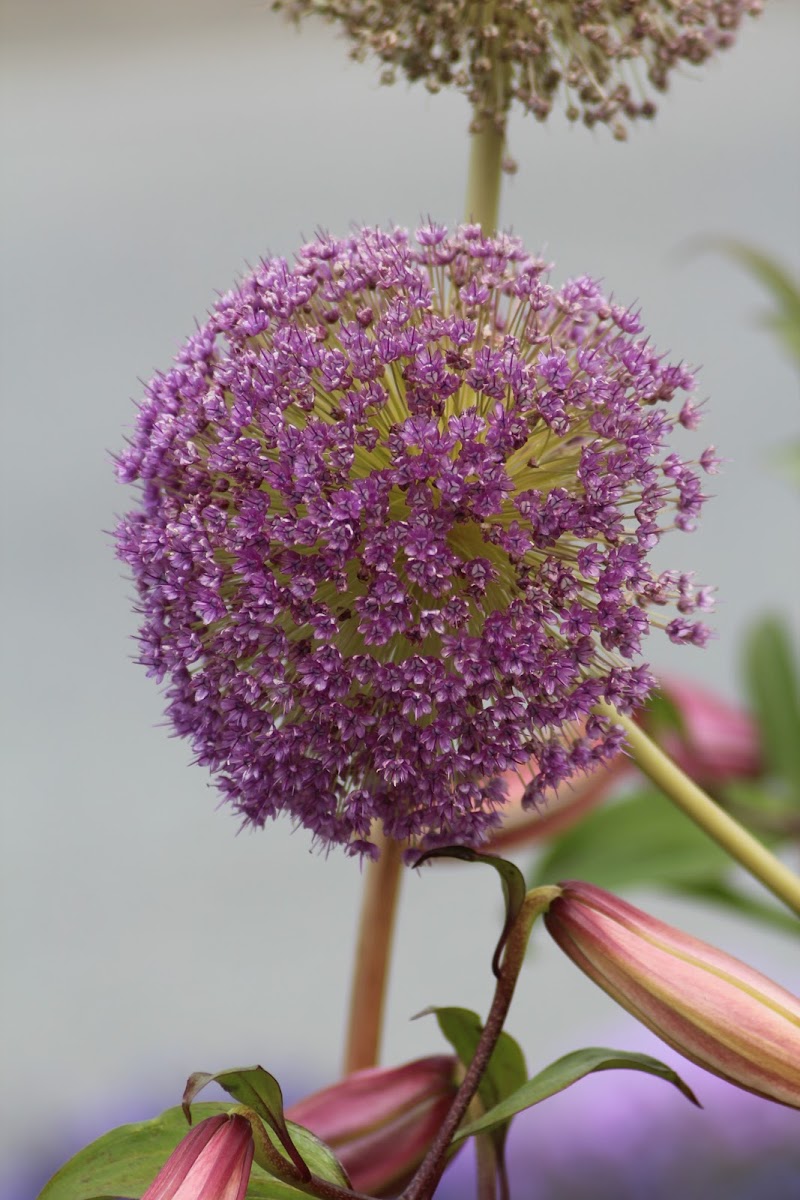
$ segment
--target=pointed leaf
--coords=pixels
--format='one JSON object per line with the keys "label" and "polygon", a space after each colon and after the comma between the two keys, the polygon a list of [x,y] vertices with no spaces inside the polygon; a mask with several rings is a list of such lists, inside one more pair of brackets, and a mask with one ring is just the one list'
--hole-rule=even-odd
{"label": "pointed leaf", "polygon": [[726,853],[690,822],[659,791],[644,789],[620,801],[593,811],[555,840],[535,866],[530,879],[532,887],[567,878],[578,878],[614,890],[642,883],[672,886],[681,882],[717,879],[730,869],[730,860]]}
{"label": "pointed leaf", "polygon": [[[122,1126],[107,1133],[80,1151],[61,1168],[40,1193],[39,1200],[111,1200],[119,1197],[134,1200],[142,1195],[187,1132],[186,1118],[180,1106],[167,1110],[153,1120]],[[267,1174],[254,1164],[246,1196],[248,1200],[299,1200],[307,1194]],[[231,1111],[229,1102],[200,1102],[193,1105],[195,1118],[200,1119]],[[310,1142],[304,1141],[306,1132],[290,1124],[293,1136],[312,1162],[314,1158]],[[346,1178],[340,1168],[336,1177],[319,1170],[315,1162],[314,1172],[346,1186]],[[328,1161],[333,1157],[327,1147],[322,1147]]]}
{"label": "pointed leaf", "polygon": [[459,1129],[453,1140],[457,1142],[476,1134],[485,1133],[507,1122],[516,1114],[563,1090],[588,1074],[611,1069],[632,1069],[659,1077],[675,1086],[693,1103],[700,1106],[694,1094],[677,1073],[659,1060],[643,1054],[593,1047],[570,1053],[550,1065],[478,1119]]}
{"label": "pointed leaf", "polygon": [[771,295],[775,305],[775,311],[766,314],[765,323],[773,329],[783,343],[785,349],[800,365],[800,286],[779,261],[751,246],[733,239],[709,239],[710,245],[716,245],[748,270]]}
{"label": "pointed leaf", "polygon": [[755,717],[758,723],[765,755],[772,770],[789,783],[794,799],[800,801],[800,684],[793,645],[785,623],[771,616],[763,619],[749,632],[745,642],[744,665],[745,682]]}
{"label": "pointed leaf", "polygon": [[308,1179],[310,1174],[308,1166],[292,1141],[283,1112],[283,1099],[280,1086],[275,1078],[261,1066],[232,1069],[217,1073],[195,1072],[187,1082],[183,1098],[183,1108],[187,1121],[191,1121],[191,1107],[194,1097],[210,1082],[216,1082],[240,1103],[255,1111],[275,1134],[302,1178]]}
{"label": "pointed leaf", "polygon": [[524,877],[516,865],[511,862],[494,855],[483,854],[465,847],[453,846],[440,848],[425,852],[415,861],[414,866],[418,867],[428,860],[436,858],[456,858],[464,861],[484,863],[494,868],[500,876],[504,895],[506,910],[505,922],[493,956],[492,969],[496,977],[499,973],[499,962],[509,931],[525,900],[526,886]]}
{"label": "pointed leaf", "polygon": [[[527,1077],[527,1070],[522,1049],[513,1037],[505,1031],[500,1034],[478,1089],[480,1099],[485,1108],[492,1108],[522,1085]],[[450,1043],[464,1066],[468,1067],[474,1056],[483,1028],[479,1015],[470,1010],[457,1007],[433,1007],[418,1015],[432,1014],[436,1016],[441,1032]]]}

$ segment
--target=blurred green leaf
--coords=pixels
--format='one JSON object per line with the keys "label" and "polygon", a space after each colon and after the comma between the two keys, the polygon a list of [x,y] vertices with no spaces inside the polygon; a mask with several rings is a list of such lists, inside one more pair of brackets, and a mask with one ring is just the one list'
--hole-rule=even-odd
{"label": "blurred green leaf", "polygon": [[792,642],[785,623],[775,616],[766,616],[749,631],[745,641],[743,660],[745,683],[750,706],[759,728],[761,742],[767,763],[774,773],[788,784],[794,802],[800,803],[800,686]]}
{"label": "blurred green leaf", "polygon": [[713,243],[737,261],[757,279],[771,295],[775,305],[775,309],[764,316],[764,323],[778,336],[785,350],[794,360],[796,365],[800,367],[800,285],[776,259],[749,245],[733,239],[713,239]]}
{"label": "blurred green leaf", "polygon": [[555,840],[535,866],[529,881],[531,888],[567,879],[581,879],[612,890],[639,885],[674,885],[686,881],[700,881],[719,877],[731,867],[729,856],[681,813],[657,790],[644,789],[620,801],[595,810]]}
{"label": "blurred green leaf", "polygon": [[774,454],[773,461],[780,472],[795,486],[800,486],[800,441],[796,441]]}
{"label": "blurred green leaf", "polygon": [[683,733],[685,729],[685,720],[678,706],[665,692],[662,688],[657,687],[649,696],[645,705],[639,715],[648,733],[658,741],[665,735],[672,732]]}
{"label": "blurred green leaf", "polygon": [[[137,1200],[152,1182],[172,1152],[189,1131],[183,1109],[175,1106],[152,1120],[123,1126],[111,1131],[81,1150],[62,1167],[40,1193],[39,1200],[110,1200],[121,1197]],[[298,1200],[307,1194],[267,1174],[254,1164],[246,1196],[248,1200]],[[231,1105],[225,1102],[202,1102],[192,1105],[195,1118],[200,1119],[230,1111]],[[299,1144],[303,1144],[305,1131],[289,1124]]]}
{"label": "blurred green leaf", "polygon": [[499,1124],[504,1125],[516,1114],[563,1090],[588,1074],[611,1069],[630,1069],[650,1074],[663,1079],[677,1088],[694,1104],[699,1104],[692,1091],[674,1070],[658,1060],[647,1055],[603,1048],[589,1047],[566,1055],[550,1065],[515,1091],[478,1119],[459,1129],[453,1141],[459,1141],[474,1135],[491,1131]]}
{"label": "blurred green leaf", "polygon": [[709,879],[701,881],[684,881],[670,889],[677,893],[705,900],[742,915],[756,919],[781,931],[790,933],[796,937],[800,934],[800,923],[796,917],[784,909],[762,901],[732,887],[722,880]]}

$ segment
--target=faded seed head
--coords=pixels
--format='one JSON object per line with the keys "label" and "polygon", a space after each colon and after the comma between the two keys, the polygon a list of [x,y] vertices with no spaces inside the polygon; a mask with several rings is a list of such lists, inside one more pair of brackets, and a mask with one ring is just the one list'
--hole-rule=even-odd
{"label": "faded seed head", "polygon": [[431,0],[403,3],[387,0],[275,0],[273,5],[296,19],[315,12],[340,23],[353,45],[353,56],[361,59],[373,53],[383,65],[382,82],[392,82],[397,71],[411,80],[423,80],[431,93],[453,85],[466,93],[474,108],[478,125],[489,123],[502,130],[514,101],[542,121],[548,116],[558,95],[562,97],[569,120],[583,119],[586,125],[607,124],[618,139],[626,137],[626,121],[655,114],[655,106],[648,92],[665,90],[671,71],[681,65],[699,66],[716,52],[731,45],[742,18],[762,11],[762,0],[495,0],[490,4],[469,0]]}

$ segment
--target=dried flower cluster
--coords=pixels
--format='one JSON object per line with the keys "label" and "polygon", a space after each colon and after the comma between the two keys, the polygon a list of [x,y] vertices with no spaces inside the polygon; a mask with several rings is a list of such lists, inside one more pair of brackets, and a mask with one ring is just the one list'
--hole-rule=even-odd
{"label": "dried flower cluster", "polygon": [[684,575],[652,573],[646,557],[665,526],[691,529],[703,499],[697,472],[664,444],[676,422],[694,428],[693,379],[682,365],[668,365],[643,336],[639,316],[607,300],[596,283],[583,276],[556,290],[517,239],[429,225],[416,233],[367,229],[340,240],[325,236],[301,249],[294,264],[271,258],[219,302],[168,372],[150,381],[134,438],[118,462],[121,479],[143,483],[142,505],[119,524],[118,554],[133,570],[142,609],[141,660],[158,679],[168,679],[169,716],[241,814],[257,825],[285,810],[322,840],[365,852],[372,820],[381,820],[390,838],[477,844],[499,820],[504,772],[525,767],[525,802],[618,751],[621,733],[591,714],[600,697],[630,711],[653,685],[645,667],[631,664],[651,623],[650,608],[675,602],[680,614],[662,621],[672,641],[703,644],[708,631],[690,615],[710,599]]}
{"label": "dried flower cluster", "polygon": [[382,79],[392,83],[398,70],[412,80],[422,79],[432,92],[451,85],[465,92],[474,108],[477,128],[489,121],[502,131],[509,108],[515,100],[541,120],[549,115],[557,93],[564,93],[567,116],[592,126],[599,122],[609,124],[617,138],[625,138],[626,119],[653,115],[655,108],[646,85],[658,91],[665,90],[671,70],[682,64],[700,65],[718,50],[730,46],[743,16],[760,13],[763,0],[495,0],[491,4],[472,0],[413,0],[406,4],[390,0],[275,0],[274,6],[297,18],[314,12],[339,21],[354,44],[353,56],[360,60],[371,53],[387,64]]}

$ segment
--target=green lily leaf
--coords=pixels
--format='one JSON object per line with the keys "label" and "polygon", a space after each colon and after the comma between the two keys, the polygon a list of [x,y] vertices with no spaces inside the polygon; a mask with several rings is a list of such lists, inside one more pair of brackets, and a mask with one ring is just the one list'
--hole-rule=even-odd
{"label": "green lily leaf", "polygon": [[506,913],[504,925],[492,959],[492,971],[498,977],[500,959],[510,928],[521,910],[526,894],[525,878],[515,864],[495,855],[483,854],[465,847],[453,846],[431,850],[424,853],[415,861],[414,866],[418,867],[428,860],[436,858],[454,858],[469,862],[484,863],[494,868],[500,876],[505,901]]}
{"label": "green lily leaf", "polygon": [[789,785],[794,801],[800,803],[800,681],[792,642],[785,624],[777,617],[767,616],[750,630],[745,642],[744,669],[746,687],[754,715],[758,723],[763,749],[770,768]]}
{"label": "green lily leaf", "polygon": [[561,879],[582,879],[613,891],[638,884],[675,886],[687,882],[721,878],[731,867],[728,855],[682,815],[660,792],[646,788],[622,800],[590,812],[579,823],[556,838],[535,866],[530,879],[532,888]]}
{"label": "green lily leaf", "polygon": [[604,1048],[591,1047],[568,1054],[551,1064],[508,1096],[478,1119],[459,1129],[453,1140],[457,1142],[474,1135],[486,1133],[507,1122],[516,1114],[563,1090],[588,1074],[611,1069],[632,1069],[659,1077],[675,1086],[693,1103],[700,1106],[692,1091],[678,1075],[664,1063],[647,1055]]}
{"label": "green lily leaf", "polygon": [[197,1072],[191,1075],[185,1087],[182,1106],[187,1121],[191,1121],[191,1107],[195,1096],[210,1082],[216,1082],[236,1100],[256,1112],[275,1134],[280,1144],[303,1179],[309,1179],[310,1170],[292,1141],[283,1112],[283,1099],[280,1086],[275,1078],[261,1066],[245,1068],[238,1068],[215,1073]]}
{"label": "green lily leaf", "polygon": [[656,688],[648,698],[646,706],[640,713],[644,725],[648,733],[658,741],[666,734],[672,732],[682,733],[686,730],[684,718],[677,704],[660,688]]}
{"label": "green lily leaf", "polygon": [[[527,1077],[527,1069],[522,1049],[512,1036],[503,1030],[499,1036],[478,1088],[478,1097],[484,1110],[493,1110],[508,1096],[515,1093],[524,1083]],[[471,1010],[457,1007],[436,1007],[427,1009],[423,1015],[431,1013],[436,1016],[441,1032],[450,1043],[464,1066],[468,1067],[474,1056],[483,1028],[479,1016]],[[494,1124],[489,1133],[495,1169],[503,1175],[505,1171],[504,1150],[511,1118]]]}
{"label": "green lily leaf", "polygon": [[644,789],[631,796],[586,815],[579,824],[555,839],[533,869],[530,882],[534,886],[560,879],[583,879],[615,892],[636,886],[659,887],[675,894],[696,897],[797,935],[797,918],[738,889],[728,882],[731,864],[727,854],[684,817],[660,792]]}
{"label": "green lily leaf", "polygon": [[[38,1200],[110,1200],[121,1197],[137,1200],[152,1182],[172,1152],[187,1133],[187,1122],[181,1107],[174,1107],[152,1120],[121,1126],[104,1135],[80,1151],[61,1168],[40,1193]],[[300,1200],[306,1193],[266,1173],[254,1164],[246,1196],[248,1200]],[[306,1131],[289,1123],[292,1135],[312,1163],[314,1171],[326,1179],[333,1177],[317,1167],[316,1152],[305,1139]],[[229,1112],[232,1106],[226,1102],[201,1102],[193,1105],[194,1117],[198,1119]],[[334,1182],[347,1182],[340,1170]],[[322,1147],[329,1161],[333,1157],[327,1147]],[[322,1144],[313,1139],[318,1148]]]}
{"label": "green lily leaf", "polygon": [[768,924],[781,931],[790,933],[797,938],[800,928],[797,917],[783,909],[737,890],[721,880],[695,881],[687,880],[669,888],[675,893],[694,897],[714,903],[722,907]]}
{"label": "green lily leaf", "polygon": [[[492,1108],[522,1085],[528,1076],[523,1052],[516,1040],[504,1030],[498,1039],[478,1089],[478,1093],[485,1108]],[[450,1043],[463,1065],[467,1068],[473,1059],[483,1028],[479,1015],[468,1009],[457,1007],[430,1007],[419,1015],[435,1014],[442,1034]]]}
{"label": "green lily leaf", "polygon": [[782,342],[785,351],[800,365],[800,285],[777,260],[749,245],[733,239],[713,239],[719,247],[743,266],[759,281],[770,294],[775,306],[773,311],[765,315],[764,323],[773,330]]}

